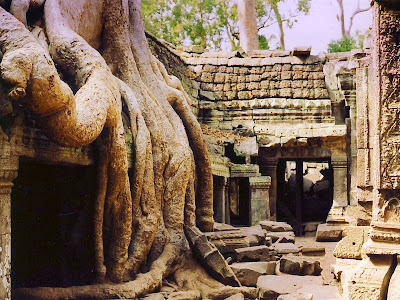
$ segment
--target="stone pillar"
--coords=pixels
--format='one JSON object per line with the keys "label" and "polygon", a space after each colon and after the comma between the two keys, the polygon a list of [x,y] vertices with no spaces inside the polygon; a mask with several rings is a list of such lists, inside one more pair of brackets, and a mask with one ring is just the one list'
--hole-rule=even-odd
{"label": "stone pillar", "polygon": [[0,146],[0,299],[11,299],[11,224],[11,189],[13,185],[12,181],[16,178],[18,167],[18,157],[10,155],[9,150],[11,149],[5,149],[4,144]]}
{"label": "stone pillar", "polygon": [[215,176],[214,179],[214,202],[215,200],[214,209],[215,209],[214,213],[214,217],[215,221],[221,223],[225,223],[226,221],[226,194],[227,182],[228,182],[226,177],[219,176]]}
{"label": "stone pillar", "polygon": [[225,187],[225,223],[227,224],[231,224],[230,217],[230,201],[229,188],[230,184],[229,183],[231,179],[229,178],[227,178],[227,183]]}
{"label": "stone pillar", "polygon": [[268,176],[260,176],[256,177],[249,177],[250,192],[249,190],[250,195],[249,216],[249,221],[251,226],[255,225],[259,223],[259,221],[266,220],[270,220],[269,209],[270,205],[269,204],[269,189],[271,185],[271,178]]}
{"label": "stone pillar", "polygon": [[269,198],[270,220],[276,221],[277,215],[277,171],[278,159],[276,158],[264,158],[263,161],[262,165],[260,165],[260,171],[262,175],[269,176],[271,179],[271,183],[269,191]]}
{"label": "stone pillar", "polygon": [[347,157],[342,160],[336,160],[332,158],[331,164],[333,171],[333,200],[332,207],[329,213],[327,221],[330,222],[345,222],[344,213],[344,208],[348,206],[348,201],[347,178]]}
{"label": "stone pillar", "polygon": [[374,2],[373,16],[373,33],[374,39],[372,47],[371,64],[369,72],[369,114],[364,116],[368,120],[369,136],[369,147],[364,148],[369,152],[371,164],[368,173],[360,173],[371,177],[362,179],[367,184],[369,180],[373,206],[371,228],[367,242],[363,247],[363,259],[356,268],[356,272],[350,271],[345,275],[346,281],[342,285],[349,299],[399,299],[400,277],[396,268],[398,255],[400,255],[400,118],[400,63],[400,54],[398,50],[400,35],[400,6],[397,1],[380,0]]}

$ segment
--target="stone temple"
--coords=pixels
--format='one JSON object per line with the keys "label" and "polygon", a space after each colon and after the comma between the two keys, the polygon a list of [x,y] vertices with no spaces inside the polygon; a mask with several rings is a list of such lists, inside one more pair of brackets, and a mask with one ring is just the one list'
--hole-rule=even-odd
{"label": "stone temple", "polygon": [[[147,38],[153,53],[166,67],[169,73],[179,78],[192,101],[192,109],[202,127],[212,165],[215,231],[205,234],[225,257],[242,285],[258,287],[258,299],[326,299],[305,284],[300,290],[291,287],[300,284],[290,282],[322,274],[323,281],[338,292],[336,299],[400,299],[400,267],[397,262],[400,248],[400,7],[396,0],[374,0],[373,4],[373,29],[364,49],[350,52],[312,56],[308,47],[299,47],[289,51],[207,52],[195,47],[176,48],[147,34]],[[93,147],[73,148],[61,147],[52,142],[35,126],[35,122],[23,108],[10,102],[4,88],[0,84],[0,299],[10,299],[13,288],[28,287],[79,285],[90,268],[91,261],[77,263],[76,257],[87,255],[90,245],[80,244],[82,235],[90,235],[90,227],[87,221],[95,192]],[[276,278],[285,273],[297,276],[287,278],[283,288],[274,288]],[[128,155],[131,150],[132,139],[126,129]],[[316,243],[302,244],[302,239]]]}

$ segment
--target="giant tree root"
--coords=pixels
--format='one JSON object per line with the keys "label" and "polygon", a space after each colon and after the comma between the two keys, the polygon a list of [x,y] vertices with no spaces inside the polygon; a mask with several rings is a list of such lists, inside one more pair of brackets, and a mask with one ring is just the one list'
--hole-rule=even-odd
{"label": "giant tree root", "polygon": [[235,287],[225,286],[219,282],[211,278],[203,268],[193,259],[190,251],[183,255],[178,263],[178,258],[175,254],[180,252],[177,248],[169,244],[160,258],[153,263],[150,271],[144,274],[138,274],[136,279],[129,282],[117,284],[98,284],[83,286],[76,286],[64,288],[41,287],[39,288],[20,288],[13,291],[13,296],[18,299],[62,300],[69,299],[136,299],[154,291],[161,287],[163,279],[172,275],[180,291],[198,291],[203,299],[224,299],[238,293],[243,293],[246,298],[251,299],[256,299],[257,295],[257,289],[248,287]]}

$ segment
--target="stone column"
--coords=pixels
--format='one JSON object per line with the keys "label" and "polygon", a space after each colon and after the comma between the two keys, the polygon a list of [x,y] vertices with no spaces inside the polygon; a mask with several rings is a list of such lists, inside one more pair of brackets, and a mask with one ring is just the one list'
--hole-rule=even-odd
{"label": "stone column", "polygon": [[259,221],[266,220],[270,220],[269,209],[269,189],[271,185],[271,178],[268,176],[260,176],[256,177],[249,177],[250,192],[250,196],[249,215],[249,221],[251,226],[255,225],[259,223]]}
{"label": "stone column", "polygon": [[214,209],[215,209],[214,213],[214,217],[215,221],[221,223],[225,223],[226,221],[226,194],[227,182],[228,182],[226,177],[219,176],[215,176],[214,179],[214,202],[215,200]]}
{"label": "stone column", "polygon": [[276,221],[277,215],[277,171],[278,159],[276,158],[264,158],[262,164],[261,166],[260,164],[260,171],[262,175],[269,176],[271,179],[271,185],[269,191],[269,198],[270,220]]}
{"label": "stone column", "polygon": [[367,242],[363,247],[363,260],[355,267],[343,274],[346,280],[342,284],[345,293],[349,299],[399,299],[400,271],[397,266],[397,258],[400,254],[400,113],[400,100],[398,96],[400,92],[400,54],[398,50],[400,35],[400,8],[398,1],[380,0],[374,2],[373,16],[373,32],[374,39],[372,48],[371,63],[369,75],[369,113],[365,116],[368,120],[369,136],[369,145],[367,149],[370,154],[370,169],[367,175],[372,177],[363,180],[366,184],[369,180],[373,205],[371,228]]}
{"label": "stone column", "polygon": [[9,149],[4,149],[4,144],[0,146],[0,299],[11,299],[11,224],[11,189],[13,185],[12,181],[16,178],[18,167],[18,157],[9,155]]}
{"label": "stone column", "polygon": [[336,160],[332,158],[331,164],[333,171],[333,200],[332,207],[329,213],[327,221],[330,222],[345,222],[344,213],[344,209],[348,204],[347,177],[348,172],[347,169],[347,159],[345,158],[342,160]]}

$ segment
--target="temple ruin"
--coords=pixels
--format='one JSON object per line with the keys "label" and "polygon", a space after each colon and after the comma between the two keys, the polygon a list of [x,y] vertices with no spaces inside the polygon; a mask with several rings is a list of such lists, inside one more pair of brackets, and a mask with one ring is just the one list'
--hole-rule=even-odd
{"label": "temple ruin", "polygon": [[[256,290],[258,299],[298,299],[273,297],[236,264],[240,262],[251,263],[265,260],[263,276],[275,274],[276,267],[282,272],[296,275],[319,276],[323,271],[313,259],[302,262],[298,255],[307,256],[326,249],[294,245],[295,237],[313,237],[320,242],[338,242],[335,249],[329,249],[336,259],[331,276],[343,299],[398,299],[400,274],[398,259],[400,252],[400,202],[399,115],[400,67],[399,63],[400,5],[394,0],[376,0],[371,3],[374,12],[372,34],[364,49],[313,56],[309,47],[298,47],[289,51],[252,50],[248,51],[210,52],[198,47],[175,47],[146,33],[147,40],[152,53],[165,67],[168,72],[178,78],[191,101],[191,108],[201,126],[211,163],[215,231],[204,234],[213,245],[211,252],[221,252],[235,274],[235,280],[226,282],[257,288],[249,291],[245,298],[251,298]],[[96,153],[94,144],[76,148],[61,146],[49,139],[38,127],[32,112],[9,99],[6,84],[0,86],[0,299],[11,299],[13,289],[23,288],[79,286],[94,278],[90,240],[96,188]],[[134,178],[133,169],[135,142],[128,116],[122,113],[130,178]],[[191,229],[186,233],[190,246],[200,252],[201,233]],[[277,245],[282,241],[288,242],[283,250]],[[274,278],[267,278],[268,285],[274,285]],[[296,294],[296,289],[282,294]],[[190,299],[200,299],[197,294]]]}

